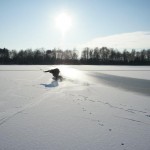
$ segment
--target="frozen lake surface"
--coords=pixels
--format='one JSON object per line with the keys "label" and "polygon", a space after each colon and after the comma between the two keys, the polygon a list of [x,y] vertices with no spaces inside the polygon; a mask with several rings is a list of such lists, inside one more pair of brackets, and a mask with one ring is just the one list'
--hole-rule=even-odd
{"label": "frozen lake surface", "polygon": [[[149,150],[150,148],[150,94],[150,66],[90,66],[86,65],[76,66],[69,66],[65,65],[55,66],[46,65],[42,66],[38,65],[32,66],[16,66],[18,65],[6,66],[1,65],[0,68],[0,147],[1,150],[142,150]],[[60,68],[62,77],[66,78],[61,82],[53,81],[51,74],[42,71],[56,67]]]}

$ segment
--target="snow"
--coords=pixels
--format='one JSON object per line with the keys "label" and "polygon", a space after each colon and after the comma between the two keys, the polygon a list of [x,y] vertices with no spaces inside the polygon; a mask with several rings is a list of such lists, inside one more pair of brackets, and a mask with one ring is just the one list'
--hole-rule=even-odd
{"label": "snow", "polygon": [[[14,66],[0,66],[0,146],[0,150],[142,150],[150,150],[150,131],[150,77],[150,66],[83,66],[69,66],[65,65],[55,66]],[[65,79],[61,82],[53,81],[51,74],[42,72],[45,70],[50,69],[57,67],[61,70],[61,74]]]}
{"label": "snow", "polygon": [[91,70],[89,71],[99,72],[107,74],[110,74],[120,76],[135,78],[142,79],[146,79],[150,80],[150,67],[148,66],[131,66],[133,67],[125,66],[112,66],[114,65],[110,66],[109,65],[103,66],[105,65],[98,66],[94,65],[96,66],[86,65],[87,66],[83,65],[79,65],[81,66],[75,66],[76,68],[81,70],[83,71],[87,71]]}

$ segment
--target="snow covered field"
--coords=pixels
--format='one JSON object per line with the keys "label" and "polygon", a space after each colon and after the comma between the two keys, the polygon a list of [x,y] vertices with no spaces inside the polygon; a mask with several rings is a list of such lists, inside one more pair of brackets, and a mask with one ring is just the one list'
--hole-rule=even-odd
{"label": "snow covered field", "polygon": [[[150,66],[66,66],[17,66],[0,66],[0,150],[150,150]],[[57,67],[58,67],[65,78],[66,79],[62,82],[53,81],[51,74],[41,71]]]}

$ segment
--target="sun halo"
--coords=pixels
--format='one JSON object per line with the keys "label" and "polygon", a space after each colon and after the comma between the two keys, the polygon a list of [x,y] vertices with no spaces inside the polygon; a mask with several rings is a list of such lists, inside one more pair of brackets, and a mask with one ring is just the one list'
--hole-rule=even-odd
{"label": "sun halo", "polygon": [[66,34],[67,31],[71,28],[72,24],[72,20],[71,16],[67,13],[65,12],[60,13],[58,16],[56,16],[55,20],[56,26],[61,32],[63,35]]}

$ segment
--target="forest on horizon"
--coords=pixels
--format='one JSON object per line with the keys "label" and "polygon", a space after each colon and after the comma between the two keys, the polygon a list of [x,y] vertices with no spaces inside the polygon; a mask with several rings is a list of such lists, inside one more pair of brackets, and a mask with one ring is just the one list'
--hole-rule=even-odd
{"label": "forest on horizon", "polygon": [[86,65],[150,65],[150,49],[144,49],[140,51],[133,49],[130,51],[126,50],[126,49],[121,52],[119,50],[111,48],[104,47],[98,48],[100,47],[95,47],[94,49],[87,47],[82,50],[81,55],[80,57],[79,55],[79,51],[75,49],[71,50],[64,50],[58,49],[46,50],[42,48],[36,49],[34,50],[30,49],[15,51],[17,50],[10,50],[6,48],[0,48],[0,63],[1,65],[6,64],[10,64],[29,65],[38,65],[59,64],[73,64],[77,65],[81,64]]}

